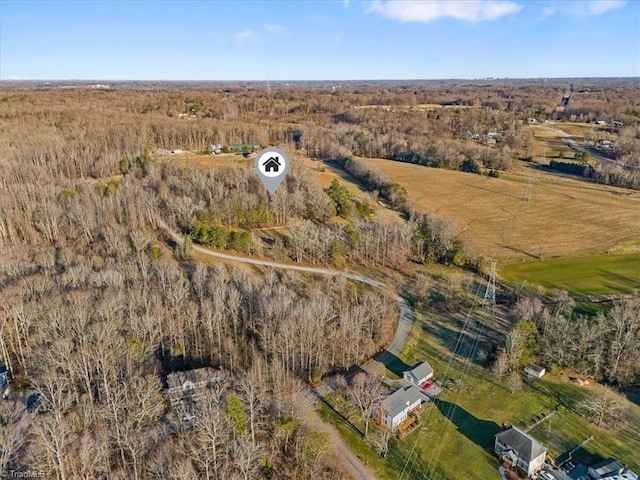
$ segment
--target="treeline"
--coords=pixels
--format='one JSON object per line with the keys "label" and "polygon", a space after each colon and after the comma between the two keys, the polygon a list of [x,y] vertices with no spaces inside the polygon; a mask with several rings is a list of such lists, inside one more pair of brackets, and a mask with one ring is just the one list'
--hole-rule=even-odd
{"label": "treeline", "polygon": [[549,164],[549,168],[565,173],[591,179],[598,183],[632,189],[640,190],[640,171],[628,166],[627,167],[613,163],[595,160],[592,164],[564,162],[551,160]]}
{"label": "treeline", "polygon": [[352,175],[368,189],[376,194],[385,201],[388,205],[397,210],[408,213],[407,198],[407,193],[406,188],[396,182],[391,181],[384,176],[380,171],[371,167],[363,160],[354,159],[353,157],[348,157],[340,162],[345,171]]}
{"label": "treeline", "polygon": [[627,167],[606,162],[595,162],[592,177],[596,182],[608,185],[612,185],[636,190],[640,190],[640,154],[635,154],[636,166],[631,165]]}
{"label": "treeline", "polygon": [[[506,171],[511,168],[516,151],[508,146],[497,148],[484,147],[480,145],[468,144],[464,145],[452,139],[445,142],[431,142],[427,145],[410,150],[395,150],[386,156],[390,159],[427,166],[437,168],[443,168],[480,174],[481,168]],[[527,137],[522,133],[522,139],[518,145],[523,151],[527,149]]]}
{"label": "treeline", "polygon": [[565,173],[590,178],[592,178],[594,174],[594,169],[590,165],[582,163],[563,162],[554,160],[551,160],[549,164],[549,168]]}
{"label": "treeline", "polygon": [[539,299],[523,298],[516,303],[513,310],[514,317],[522,319],[508,337],[506,352],[512,364],[519,365],[537,356],[544,365],[554,365],[564,368],[569,368],[583,375],[614,386],[636,385],[640,380],[640,297],[636,296],[627,299],[617,300],[609,310],[594,316],[587,316],[579,314],[574,311],[575,302],[565,293],[560,292],[556,297],[554,303],[546,305]]}

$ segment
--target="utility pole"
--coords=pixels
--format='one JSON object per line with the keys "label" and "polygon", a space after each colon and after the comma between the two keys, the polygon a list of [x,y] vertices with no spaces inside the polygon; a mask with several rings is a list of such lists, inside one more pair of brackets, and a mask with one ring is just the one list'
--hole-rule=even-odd
{"label": "utility pole", "polygon": [[527,202],[533,201],[532,200],[532,193],[533,179],[532,177],[528,177],[526,190],[525,193],[523,200]]}
{"label": "utility pole", "polygon": [[483,301],[482,302],[481,309],[482,309],[488,312],[492,315],[495,315],[496,299],[496,261],[492,260],[490,264],[490,270],[488,282]]}

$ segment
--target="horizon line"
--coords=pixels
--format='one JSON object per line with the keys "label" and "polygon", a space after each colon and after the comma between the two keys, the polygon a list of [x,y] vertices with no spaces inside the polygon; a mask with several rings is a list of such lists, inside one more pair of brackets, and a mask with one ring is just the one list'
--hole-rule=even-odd
{"label": "horizon line", "polygon": [[640,79],[640,75],[633,76],[550,76],[528,77],[495,77],[491,76],[481,77],[453,77],[431,78],[364,78],[342,79],[286,79],[276,80],[272,79],[268,80],[256,79],[136,79],[132,78],[128,79],[72,78],[0,78],[0,82],[9,82],[13,83],[28,82],[131,82],[163,82],[167,83],[176,82],[209,82],[213,83],[232,82],[247,82],[258,83],[281,82],[348,82],[369,81],[386,82],[401,81],[450,81],[454,80],[458,81],[517,80],[552,80],[583,79]]}

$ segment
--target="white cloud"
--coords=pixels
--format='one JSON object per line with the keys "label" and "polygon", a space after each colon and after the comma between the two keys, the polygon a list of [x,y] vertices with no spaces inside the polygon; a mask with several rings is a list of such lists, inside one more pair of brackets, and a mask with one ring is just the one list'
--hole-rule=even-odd
{"label": "white cloud", "polygon": [[553,7],[549,6],[547,6],[543,8],[542,13],[542,17],[544,18],[552,16],[556,11]]}
{"label": "white cloud", "polygon": [[285,31],[286,29],[284,26],[275,24],[265,23],[264,28],[268,33],[273,34],[279,34]]}
{"label": "white cloud", "polygon": [[238,33],[234,36],[233,40],[233,44],[236,49],[242,48],[243,45],[249,41],[254,40],[256,37],[255,33],[251,30],[245,30]]}
{"label": "white cloud", "polygon": [[594,0],[592,1],[588,1],[584,6],[584,14],[589,15],[600,15],[608,11],[620,8],[628,2],[625,0]]}
{"label": "white cloud", "polygon": [[417,22],[428,23],[446,17],[472,22],[494,20],[503,16],[516,13],[521,10],[522,6],[510,0],[467,0],[463,1],[457,0],[444,1],[432,0],[390,0],[386,1],[374,0],[368,11],[377,13],[391,19],[403,22]]}
{"label": "white cloud", "polygon": [[543,8],[542,13],[543,19],[557,13],[561,13],[576,16],[598,16],[610,11],[620,8],[627,4],[629,0],[591,0],[587,1],[555,2],[551,2],[550,5]]}

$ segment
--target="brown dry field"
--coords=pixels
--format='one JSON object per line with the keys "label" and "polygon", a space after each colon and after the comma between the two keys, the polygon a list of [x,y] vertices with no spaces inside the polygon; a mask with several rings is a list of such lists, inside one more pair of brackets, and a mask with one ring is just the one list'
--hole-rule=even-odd
{"label": "brown dry field", "polygon": [[561,151],[568,158],[566,159],[573,158],[574,151],[567,145],[566,141],[557,135],[550,131],[540,128],[533,127],[534,129],[534,138],[533,151],[534,159],[539,160],[548,165],[550,159],[558,158]]}
{"label": "brown dry field", "polygon": [[246,158],[239,154],[232,153],[226,154],[221,154],[214,156],[186,151],[181,154],[161,154],[156,157],[160,159],[172,161],[177,163],[182,166],[192,165],[196,165],[203,168],[207,168],[223,166],[224,167],[236,164],[249,163],[255,159],[253,158]]}
{"label": "brown dry field", "polygon": [[[560,152],[564,152],[567,159],[571,159],[574,152],[566,143],[563,139],[559,137],[551,131],[545,129],[538,125],[532,125],[535,141],[533,149],[534,158],[541,160],[552,158],[557,158]],[[573,123],[551,122],[546,125],[563,131],[573,136],[576,142],[580,144],[584,144],[584,135],[585,131],[593,131],[599,139],[600,137],[614,140],[615,136],[607,132],[601,127],[585,123]]]}
{"label": "brown dry field", "polygon": [[[628,253],[640,251],[640,192],[590,183],[564,176],[542,172],[518,163],[513,173],[505,174],[499,179],[472,174],[433,168],[381,159],[365,160],[408,189],[412,209],[421,212],[431,212],[456,222],[463,235],[470,240],[475,252],[493,258],[505,260],[542,255],[546,257],[602,252]],[[532,201],[524,201],[528,176],[533,178]]]}
{"label": "brown dry field", "polygon": [[561,130],[573,136],[578,143],[582,142],[584,138],[584,134],[585,130],[592,130],[595,132],[599,132],[604,135],[608,134],[607,133],[604,127],[593,124],[585,123],[581,123],[551,122],[547,125]]}
{"label": "brown dry field", "polygon": [[[497,179],[476,175],[380,159],[365,160],[408,189],[412,209],[421,212],[431,212],[456,222],[461,232],[470,242],[475,252],[493,258],[508,260],[541,255],[546,257],[605,252],[626,253],[640,251],[640,192],[595,184],[560,175],[541,172],[517,162],[514,171]],[[313,176],[322,188],[326,188],[337,176],[356,198],[371,200],[351,178],[342,171],[304,157],[294,156],[291,168],[305,168]],[[170,157],[184,164],[196,164],[202,168],[210,168],[213,157],[214,167],[226,167],[236,164],[251,164],[254,159],[235,155],[222,155],[214,157],[187,153]],[[377,218],[395,220],[399,214],[374,204]],[[523,202],[528,176],[534,179],[531,202]],[[548,141],[560,140],[549,132]]]}

